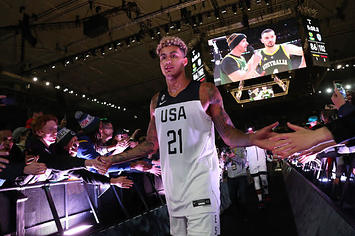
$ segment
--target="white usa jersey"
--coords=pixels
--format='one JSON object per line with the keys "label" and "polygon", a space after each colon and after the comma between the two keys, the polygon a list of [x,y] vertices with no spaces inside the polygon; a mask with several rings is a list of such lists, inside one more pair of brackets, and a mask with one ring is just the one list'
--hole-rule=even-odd
{"label": "white usa jersey", "polygon": [[202,106],[199,97],[199,93],[200,83],[192,80],[189,85],[175,97],[171,97],[166,90],[160,92],[157,106],[155,110],[155,120],[159,144],[159,148],[163,183],[170,215],[175,217],[207,212],[218,212],[220,204],[218,159],[215,145],[214,126],[211,117],[207,115]]}

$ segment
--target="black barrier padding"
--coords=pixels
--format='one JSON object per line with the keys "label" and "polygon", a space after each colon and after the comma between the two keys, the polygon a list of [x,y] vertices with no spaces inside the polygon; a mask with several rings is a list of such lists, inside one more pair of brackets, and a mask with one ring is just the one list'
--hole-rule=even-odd
{"label": "black barrier padding", "polygon": [[344,216],[328,197],[303,176],[290,166],[284,165],[283,173],[284,179],[295,221],[298,233],[301,236],[313,236],[317,235],[326,236],[351,236],[355,235],[355,227]]}
{"label": "black barrier padding", "polygon": [[133,218],[126,221],[113,226],[98,233],[92,235],[107,236],[121,235],[128,236],[152,236],[150,235],[159,236],[165,236],[169,235],[169,218],[167,209],[166,205],[160,207]]}

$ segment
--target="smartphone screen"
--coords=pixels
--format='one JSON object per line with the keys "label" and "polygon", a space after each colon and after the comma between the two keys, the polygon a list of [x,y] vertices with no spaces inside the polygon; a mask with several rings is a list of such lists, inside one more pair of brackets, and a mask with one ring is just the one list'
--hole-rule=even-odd
{"label": "smartphone screen", "polygon": [[332,82],[334,83],[334,88],[335,88],[341,93],[344,98],[346,98],[346,92],[341,82],[337,81]]}

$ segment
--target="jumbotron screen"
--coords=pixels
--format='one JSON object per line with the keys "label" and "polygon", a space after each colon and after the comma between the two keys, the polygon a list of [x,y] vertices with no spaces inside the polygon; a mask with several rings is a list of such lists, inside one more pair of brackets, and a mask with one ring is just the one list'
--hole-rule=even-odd
{"label": "jumbotron screen", "polygon": [[254,79],[256,84],[258,77],[269,75],[275,75],[279,73],[306,67],[303,49],[301,45],[301,38],[299,34],[297,23],[295,19],[290,19],[271,25],[266,25],[241,31],[236,30],[227,35],[210,39],[208,42],[213,59],[214,73],[214,81],[217,86],[250,79]]}

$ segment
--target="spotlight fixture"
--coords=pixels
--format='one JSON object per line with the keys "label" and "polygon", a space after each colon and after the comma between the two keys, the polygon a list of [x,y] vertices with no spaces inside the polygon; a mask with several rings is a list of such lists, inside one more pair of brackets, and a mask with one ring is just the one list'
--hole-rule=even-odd
{"label": "spotlight fixture", "polygon": [[53,64],[51,68],[54,69],[57,67],[54,65]]}
{"label": "spotlight fixture", "polygon": [[249,20],[248,15],[244,12],[243,11],[242,22],[243,26],[245,27],[249,27]]}
{"label": "spotlight fixture", "polygon": [[176,27],[177,30],[180,31],[181,31],[181,25],[180,21],[179,21],[175,23]]}
{"label": "spotlight fixture", "polygon": [[50,85],[50,82],[46,81],[48,82],[45,82],[45,85],[48,86]]}
{"label": "spotlight fixture", "polygon": [[38,79],[37,77],[33,77],[33,81],[35,82],[39,80]]}
{"label": "spotlight fixture", "polygon": [[332,89],[331,88],[327,88],[326,91],[327,93],[331,93],[332,91]]}
{"label": "spotlight fixture", "polygon": [[166,34],[169,34],[169,26],[167,23],[164,27],[164,30]]}
{"label": "spotlight fixture", "polygon": [[223,14],[227,13],[227,9],[226,8],[222,8],[221,13]]}
{"label": "spotlight fixture", "polygon": [[59,89],[62,88],[58,85],[54,87],[57,89]]}
{"label": "spotlight fixture", "polygon": [[251,9],[251,1],[249,0],[245,0],[245,3],[248,11],[252,10]]}
{"label": "spotlight fixture", "polygon": [[150,37],[152,38],[150,39],[154,39],[155,38],[155,34],[153,29],[150,29],[148,32]]}
{"label": "spotlight fixture", "polygon": [[233,14],[237,14],[237,5],[235,2],[232,6],[232,10]]}
{"label": "spotlight fixture", "polygon": [[217,20],[221,19],[220,18],[220,15],[218,10],[215,10],[214,13]]}
{"label": "spotlight fixture", "polygon": [[197,21],[201,26],[203,23],[203,18],[201,14],[200,14],[198,15],[197,16]]}
{"label": "spotlight fixture", "polygon": [[340,63],[338,66],[337,64],[337,69],[341,69],[342,67],[342,65]]}
{"label": "spotlight fixture", "polygon": [[347,90],[351,89],[351,85],[350,84],[346,84],[348,85],[345,85],[345,89],[349,89]]}

